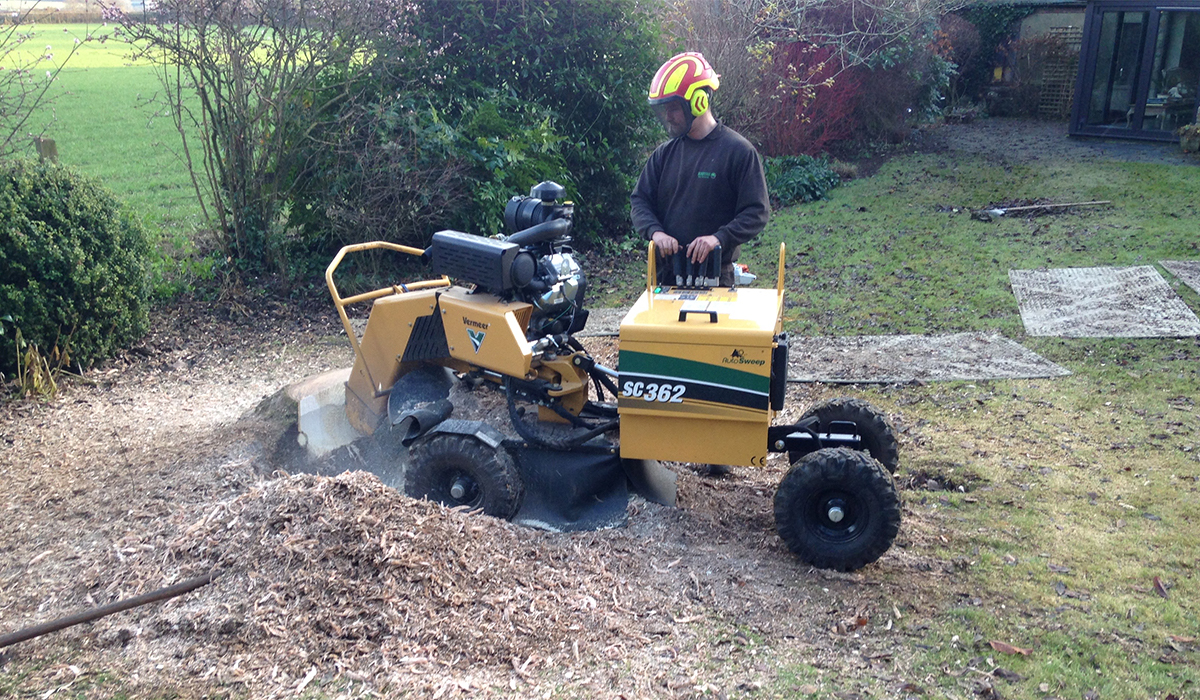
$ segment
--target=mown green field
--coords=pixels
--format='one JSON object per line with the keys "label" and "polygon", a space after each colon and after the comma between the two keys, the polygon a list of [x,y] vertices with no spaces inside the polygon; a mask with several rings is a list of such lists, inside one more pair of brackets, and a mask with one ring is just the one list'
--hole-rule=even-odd
{"label": "mown green field", "polygon": [[[44,135],[55,140],[61,162],[100,180],[140,213],[156,230],[164,231],[167,238],[192,235],[201,224],[199,207],[186,169],[181,163],[180,138],[168,114],[155,102],[161,88],[152,65],[131,61],[131,47],[120,39],[112,25],[39,25],[23,48],[24,56],[48,52],[64,67],[50,93],[52,99],[31,121],[32,132],[44,128]],[[31,142],[27,150],[31,157],[36,153]]]}

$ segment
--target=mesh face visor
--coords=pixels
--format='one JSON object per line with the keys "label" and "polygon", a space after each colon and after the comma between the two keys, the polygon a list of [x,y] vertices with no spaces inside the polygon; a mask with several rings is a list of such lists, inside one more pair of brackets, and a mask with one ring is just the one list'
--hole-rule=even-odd
{"label": "mesh face visor", "polygon": [[672,138],[675,138],[689,132],[695,119],[690,113],[685,103],[680,99],[674,99],[650,105],[656,117]]}

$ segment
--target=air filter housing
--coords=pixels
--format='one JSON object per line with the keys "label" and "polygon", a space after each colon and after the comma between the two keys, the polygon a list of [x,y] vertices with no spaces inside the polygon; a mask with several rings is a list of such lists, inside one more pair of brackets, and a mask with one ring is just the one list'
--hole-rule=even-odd
{"label": "air filter housing", "polygon": [[435,233],[428,251],[436,274],[446,275],[459,281],[473,284],[490,292],[501,293],[528,285],[536,271],[536,261],[531,254],[521,251],[517,244],[456,231],[447,230]]}

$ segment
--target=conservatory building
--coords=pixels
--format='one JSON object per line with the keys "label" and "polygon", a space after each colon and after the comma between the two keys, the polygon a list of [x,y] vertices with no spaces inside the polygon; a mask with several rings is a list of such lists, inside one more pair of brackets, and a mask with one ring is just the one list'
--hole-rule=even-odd
{"label": "conservatory building", "polygon": [[1146,139],[1151,140],[1178,140],[1175,131],[1181,126],[1195,122],[1200,91],[1200,0],[1175,0],[1166,2],[1150,0],[1094,0],[1087,5],[1077,79],[1069,130],[1072,135]]}

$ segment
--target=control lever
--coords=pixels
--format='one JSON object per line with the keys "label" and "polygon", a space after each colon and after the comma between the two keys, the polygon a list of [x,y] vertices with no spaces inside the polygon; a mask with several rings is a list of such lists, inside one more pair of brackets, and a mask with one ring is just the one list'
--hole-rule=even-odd
{"label": "control lever", "polygon": [[675,287],[688,288],[709,289],[720,285],[720,274],[722,255],[722,247],[718,245],[711,251],[702,263],[694,263],[688,258],[685,248],[681,248],[671,256],[672,268]]}

